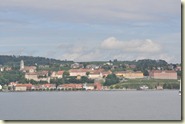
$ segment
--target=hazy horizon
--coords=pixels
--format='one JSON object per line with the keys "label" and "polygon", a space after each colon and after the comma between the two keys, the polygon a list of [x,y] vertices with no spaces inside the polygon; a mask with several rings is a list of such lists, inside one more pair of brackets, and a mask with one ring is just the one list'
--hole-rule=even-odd
{"label": "hazy horizon", "polygon": [[[0,55],[1,56],[14,56],[18,58],[19,57],[39,57],[43,58],[54,59],[62,61],[69,61],[78,62],[76,63],[81,62],[109,62],[110,60],[102,60],[96,61],[98,60],[86,61],[76,61],[64,59],[64,60],[54,58],[50,57],[36,56],[31,56],[17,55]],[[162,59],[146,59],[148,58],[144,59],[132,60],[120,60],[116,59],[118,61],[124,61],[122,62],[127,61],[136,61],[137,62],[139,60],[153,60],[157,61],[160,60],[164,60]],[[181,64],[181,62],[177,63],[170,63],[165,60],[163,61],[165,61],[169,64]],[[115,59],[110,61],[114,62],[112,61],[116,60]]]}
{"label": "hazy horizon", "polygon": [[107,61],[116,59],[122,61],[130,61],[144,59],[164,60],[170,63],[181,63],[181,1],[173,0],[162,0],[158,2],[151,0],[92,0],[72,0],[68,1],[64,0],[39,0],[39,2],[36,0],[5,0],[0,0],[0,53],[4,55],[38,56],[49,58],[53,58],[61,60],[71,60],[76,62],[93,61]]}

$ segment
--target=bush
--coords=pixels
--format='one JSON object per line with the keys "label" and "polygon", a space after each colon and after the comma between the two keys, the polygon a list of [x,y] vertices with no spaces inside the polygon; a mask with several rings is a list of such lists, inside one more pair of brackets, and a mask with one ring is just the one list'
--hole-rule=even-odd
{"label": "bush", "polygon": [[117,85],[116,84],[115,89],[120,89],[120,87],[121,86]]}

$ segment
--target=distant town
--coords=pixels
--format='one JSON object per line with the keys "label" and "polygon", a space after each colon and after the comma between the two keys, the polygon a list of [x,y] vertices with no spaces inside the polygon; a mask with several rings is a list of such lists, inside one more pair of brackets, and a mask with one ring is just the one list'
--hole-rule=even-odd
{"label": "distant town", "polygon": [[97,62],[98,61],[88,62],[76,62],[64,60],[64,61],[39,57],[13,56],[0,56],[0,91],[8,92],[9,91],[66,91],[93,91],[116,90],[148,90],[179,89],[179,81],[181,78],[181,64],[170,64],[163,60],[150,60],[150,59],[127,61],[120,61],[116,59],[107,61],[103,61]]}

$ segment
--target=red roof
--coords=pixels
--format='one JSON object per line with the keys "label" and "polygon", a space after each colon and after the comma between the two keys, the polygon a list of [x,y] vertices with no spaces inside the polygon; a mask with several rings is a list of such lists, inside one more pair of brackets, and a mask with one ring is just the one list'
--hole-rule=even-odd
{"label": "red roof", "polygon": [[102,74],[111,74],[113,72],[109,71],[103,71]]}
{"label": "red roof", "polygon": [[63,75],[64,71],[59,71],[58,70],[57,75]]}
{"label": "red roof", "polygon": [[53,85],[48,83],[43,85],[45,86],[43,87],[51,87]]}
{"label": "red roof", "polygon": [[158,73],[163,73],[161,72],[168,73],[176,73],[176,71],[172,70],[153,70],[149,72]]}
{"label": "red roof", "polygon": [[90,71],[90,69],[70,69],[69,72],[86,72]]}
{"label": "red roof", "polygon": [[32,84],[17,84],[16,87],[27,87],[31,88],[32,86]]}
{"label": "red roof", "polygon": [[36,67],[37,66],[26,66],[25,65],[24,70],[27,70],[34,69],[35,71]]}

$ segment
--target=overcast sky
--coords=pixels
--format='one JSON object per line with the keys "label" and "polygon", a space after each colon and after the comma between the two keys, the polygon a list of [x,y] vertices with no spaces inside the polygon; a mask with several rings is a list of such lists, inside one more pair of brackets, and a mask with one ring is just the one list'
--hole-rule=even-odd
{"label": "overcast sky", "polygon": [[181,59],[181,0],[161,0],[157,1],[153,0],[0,0],[0,55],[20,55],[37,56],[53,58],[64,60],[64,59],[78,61],[88,61],[111,60],[115,59],[122,60],[154,59],[163,59],[170,63],[180,63]]}

